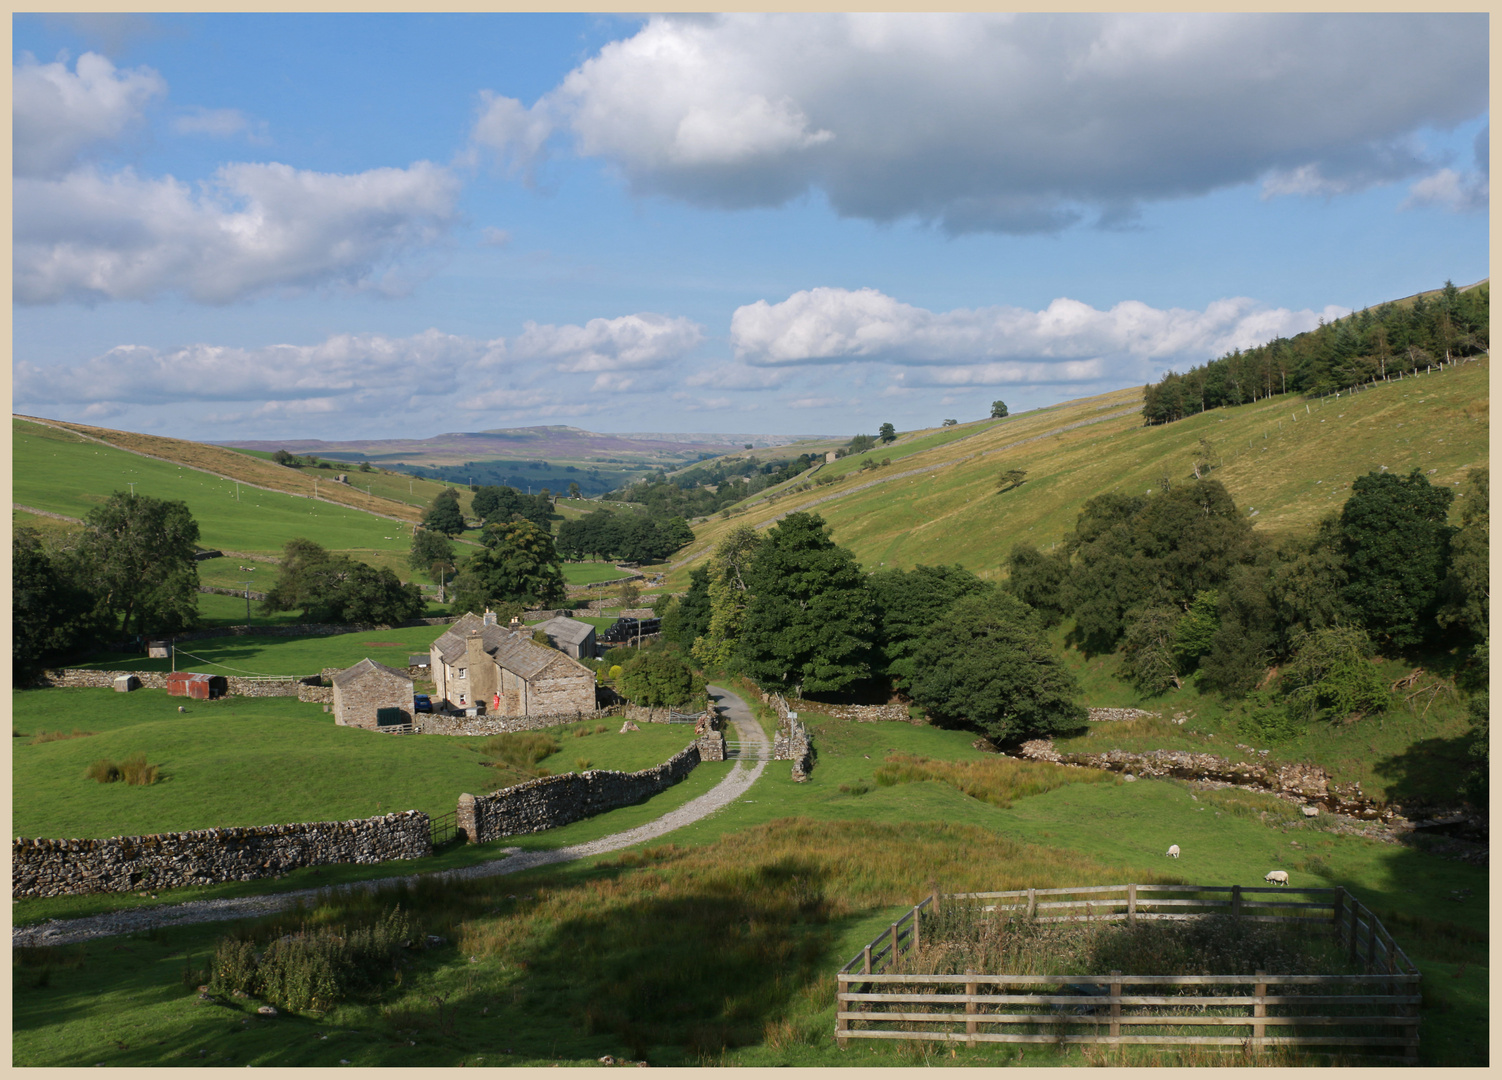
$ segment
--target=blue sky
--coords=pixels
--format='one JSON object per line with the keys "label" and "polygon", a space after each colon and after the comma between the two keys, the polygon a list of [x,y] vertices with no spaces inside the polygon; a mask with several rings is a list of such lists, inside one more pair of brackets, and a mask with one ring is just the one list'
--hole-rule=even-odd
{"label": "blue sky", "polygon": [[998,397],[1016,411],[1145,381],[1385,299],[1488,275],[1487,15],[861,16],[300,15],[14,16],[14,408],[33,414],[197,439],[390,437],[561,422],[598,431],[850,433],[982,417]]}

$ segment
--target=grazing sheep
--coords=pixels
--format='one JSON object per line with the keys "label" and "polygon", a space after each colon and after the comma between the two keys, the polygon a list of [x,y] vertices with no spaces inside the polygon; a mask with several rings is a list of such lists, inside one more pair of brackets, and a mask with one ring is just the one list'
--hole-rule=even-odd
{"label": "grazing sheep", "polygon": [[1274,883],[1280,886],[1286,886],[1289,880],[1287,872],[1282,870],[1274,870],[1267,873],[1264,880],[1269,883]]}
{"label": "grazing sheep", "polygon": [[178,706],[176,710],[180,713],[186,713],[187,709],[183,706]]}
{"label": "grazing sheep", "polygon": [[1180,855],[1180,847],[1176,844],[1172,844],[1165,854],[1168,856],[1177,859]]}

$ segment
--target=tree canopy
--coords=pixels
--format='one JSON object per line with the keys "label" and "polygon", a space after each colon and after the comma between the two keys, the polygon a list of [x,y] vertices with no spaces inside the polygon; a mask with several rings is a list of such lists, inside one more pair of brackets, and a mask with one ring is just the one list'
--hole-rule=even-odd
{"label": "tree canopy", "polygon": [[619,678],[621,687],[626,696],[635,703],[651,707],[661,707],[693,704],[702,699],[705,691],[705,684],[682,659],[676,649],[659,646],[641,650],[623,666]]}
{"label": "tree canopy", "polygon": [[866,579],[852,553],[831,541],[824,520],[817,514],[800,512],[791,514],[769,530],[756,550],[744,579],[749,593],[736,649],[747,673],[764,685],[801,694],[842,691],[871,674],[872,604]]}
{"label": "tree canopy", "polygon": [[488,605],[504,602],[516,602],[531,606],[548,606],[561,601],[566,593],[560,560],[550,535],[528,520],[488,524],[481,532],[484,549],[468,557],[454,583],[454,607],[456,611],[481,611]]}
{"label": "tree canopy", "polygon": [[267,612],[300,610],[309,622],[394,624],[420,617],[424,605],[417,586],[402,583],[390,569],[373,567],[344,555],[331,553],[307,538],[295,538],[285,545],[277,579],[261,604]]}
{"label": "tree canopy", "polygon": [[441,533],[451,537],[456,536],[463,532],[465,527],[464,517],[460,508],[458,491],[450,487],[438,493],[423,516],[422,523],[425,529]]}
{"label": "tree canopy", "polygon": [[137,634],[172,632],[189,628],[197,622],[198,575],[194,556],[200,531],[185,502],[115,491],[105,503],[88,512],[78,552],[77,567],[81,583],[95,598],[95,611],[109,620],[120,633]]}
{"label": "tree canopy", "polygon": [[911,695],[941,722],[970,722],[997,743],[1010,743],[1026,737],[1068,731],[1082,726],[1088,713],[1077,701],[1080,691],[1073,677],[1049,651],[1038,618],[1025,604],[1003,591],[965,597],[954,604],[945,618],[931,626],[915,647]]}
{"label": "tree canopy", "polygon": [[914,674],[914,650],[922,635],[962,597],[989,593],[994,587],[960,566],[918,566],[910,572],[895,568],[875,571],[870,577],[879,651],[887,672],[896,688],[904,690]]}
{"label": "tree canopy", "polygon": [[1347,578],[1342,597],[1372,635],[1399,648],[1415,645],[1432,634],[1449,558],[1450,540],[1455,531],[1446,521],[1453,494],[1449,489],[1432,486],[1419,468],[1404,477],[1376,471],[1356,479],[1341,513],[1339,525]]}

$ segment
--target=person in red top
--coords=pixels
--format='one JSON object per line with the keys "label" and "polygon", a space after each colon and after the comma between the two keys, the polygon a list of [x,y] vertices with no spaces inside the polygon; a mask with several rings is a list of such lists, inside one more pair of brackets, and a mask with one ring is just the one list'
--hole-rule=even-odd
{"label": "person in red top", "polygon": [[494,696],[493,703],[493,711],[499,712],[500,706],[500,699],[498,691]]}

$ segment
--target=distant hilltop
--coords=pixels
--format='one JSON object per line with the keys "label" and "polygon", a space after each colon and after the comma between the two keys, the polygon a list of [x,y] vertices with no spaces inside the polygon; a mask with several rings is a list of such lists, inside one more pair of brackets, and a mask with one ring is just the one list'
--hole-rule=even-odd
{"label": "distant hilltop", "polygon": [[469,432],[451,432],[422,438],[333,440],[309,439],[227,441],[217,444],[235,449],[268,452],[284,450],[297,454],[311,454],[338,459],[437,466],[488,459],[509,458],[582,461],[608,458],[645,463],[667,462],[720,454],[731,448],[781,446],[807,437],[787,435],[704,433],[598,433],[562,424]]}

